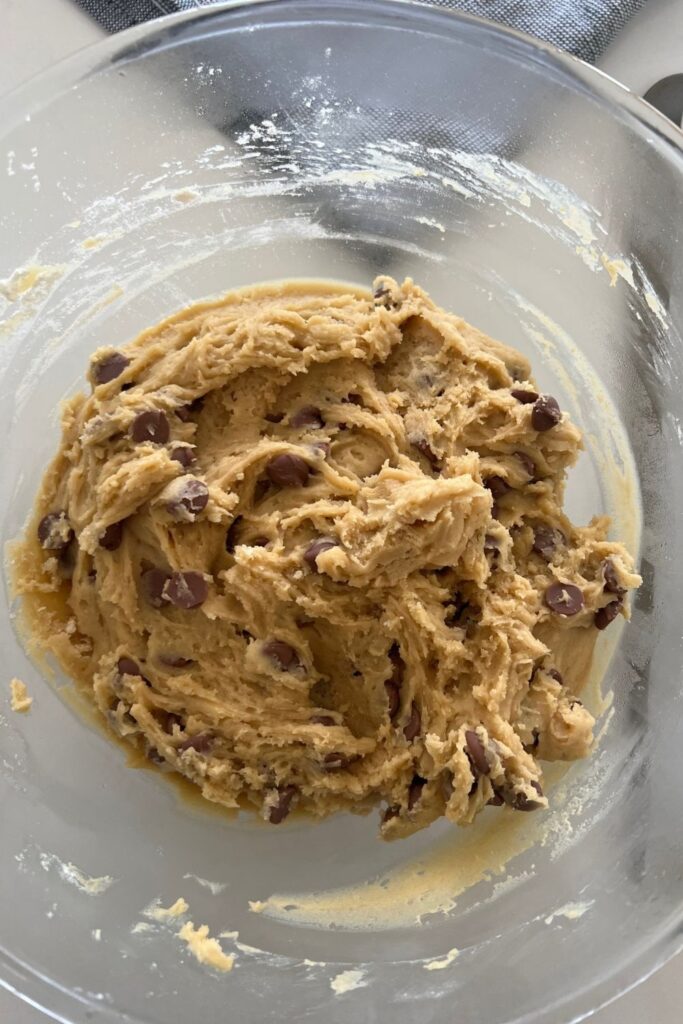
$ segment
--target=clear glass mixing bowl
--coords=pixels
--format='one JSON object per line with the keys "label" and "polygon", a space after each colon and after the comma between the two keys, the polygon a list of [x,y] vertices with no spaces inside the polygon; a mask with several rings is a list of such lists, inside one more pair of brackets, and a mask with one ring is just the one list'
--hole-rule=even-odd
{"label": "clear glass mixing bowl", "polygon": [[[44,465],[57,445],[57,402],[80,385],[89,354],[97,345],[123,342],[174,309],[204,296],[262,279],[323,276],[369,283],[376,272],[414,276],[441,303],[530,354],[543,387],[556,393],[586,430],[587,447],[568,493],[574,516],[611,511],[620,535],[639,545],[644,583],[605,676],[615,702],[595,758],[570,769],[544,818],[520,815],[507,877],[487,875],[436,913],[444,889],[455,893],[477,835],[484,868],[491,817],[465,836],[441,825],[393,846],[375,840],[375,818],[347,816],[316,825],[299,818],[276,829],[203,811],[181,800],[165,778],[129,767],[124,756],[46,677],[19,640],[7,590],[0,623],[4,676],[25,679],[36,702],[29,716],[14,715],[4,701],[0,722],[0,970],[3,982],[60,1020],[175,1024],[192,1019],[241,1021],[467,1022],[564,1021],[580,1017],[652,971],[681,945],[683,814],[681,734],[682,383],[680,230],[683,223],[683,137],[648,106],[599,73],[528,39],[479,21],[408,3],[281,0],[201,10],[124,33],[78,55],[22,88],[0,105],[0,403],[2,539],[13,538],[24,524]],[[194,922],[208,927],[237,959],[232,974],[219,975],[196,962],[168,924],[151,922],[141,911],[155,897],[166,907],[183,894]],[[354,930],[358,913],[381,893],[395,918]],[[333,928],[305,918],[311,892],[328,892]],[[275,893],[292,894],[260,913],[248,905]],[[418,859],[411,890],[396,881]]]}

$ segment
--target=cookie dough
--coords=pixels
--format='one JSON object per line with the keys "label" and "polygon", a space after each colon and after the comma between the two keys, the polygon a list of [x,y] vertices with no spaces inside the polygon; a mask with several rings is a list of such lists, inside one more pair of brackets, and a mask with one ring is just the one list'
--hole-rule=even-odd
{"label": "cookie dough", "polygon": [[316,816],[382,804],[381,835],[403,837],[442,816],[465,825],[490,803],[524,811],[544,807],[542,761],[579,759],[590,752],[594,719],[578,698],[599,632],[627,611],[626,593],[640,583],[625,547],[607,539],[608,522],[603,516],[580,528],[562,510],[565,476],[581,448],[580,433],[552,396],[538,394],[525,357],[440,309],[413,282],[379,278],[371,292],[310,281],[254,287],[181,311],[122,348],[96,350],[89,369],[90,395],[79,394],[64,407],[60,451],[45,476],[35,513],[15,556],[16,581],[36,639],[85,688],[116,734],[143,749],[155,764],[190,778],[208,800],[233,808],[254,805],[268,822],[279,824],[296,806]]}

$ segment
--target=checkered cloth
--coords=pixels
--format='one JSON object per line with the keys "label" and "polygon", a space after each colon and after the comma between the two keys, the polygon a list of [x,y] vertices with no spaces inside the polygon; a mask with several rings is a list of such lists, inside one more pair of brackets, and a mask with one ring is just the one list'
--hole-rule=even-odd
{"label": "checkered cloth", "polygon": [[[631,16],[644,4],[647,0],[429,0],[434,6],[461,10],[488,18],[521,30],[562,48],[587,61],[595,61]],[[80,6],[95,18],[110,32],[115,32],[170,13],[208,6],[216,0],[76,0]]]}

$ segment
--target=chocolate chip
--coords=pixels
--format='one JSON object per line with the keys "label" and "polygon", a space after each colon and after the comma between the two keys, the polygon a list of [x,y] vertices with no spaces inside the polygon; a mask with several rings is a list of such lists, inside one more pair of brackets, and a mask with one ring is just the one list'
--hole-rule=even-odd
{"label": "chocolate chip", "polygon": [[203,732],[187,738],[178,746],[178,751],[183,752],[189,750],[193,750],[199,753],[207,753],[213,745],[214,737],[210,732]]}
{"label": "chocolate chip", "polygon": [[553,668],[549,668],[545,670],[547,675],[548,675],[561,685],[564,685],[564,681],[562,675],[557,669]]}
{"label": "chocolate chip", "polygon": [[409,743],[419,735],[421,728],[421,715],[417,705],[414,700],[411,704],[410,716],[403,730],[404,736]]}
{"label": "chocolate chip", "polygon": [[386,808],[382,815],[382,824],[386,823],[396,817],[400,816],[400,806],[396,805],[391,805]]}
{"label": "chocolate chip", "polygon": [[323,460],[329,455],[331,448],[330,442],[316,441],[310,447],[313,455],[322,455]]}
{"label": "chocolate chip", "polygon": [[274,424],[280,423],[284,418],[284,412],[273,412],[265,415],[264,418],[267,422]]}
{"label": "chocolate chip", "polygon": [[154,607],[161,608],[165,601],[164,589],[170,578],[170,574],[164,570],[159,568],[154,567],[144,571],[141,575],[140,580],[142,592],[148,603]]}
{"label": "chocolate chip", "polygon": [[208,595],[208,584],[202,573],[194,571],[174,572],[166,582],[163,589],[163,597],[176,607],[187,610],[199,607],[206,599]]}
{"label": "chocolate chip", "polygon": [[68,547],[74,535],[65,511],[59,510],[47,514],[40,521],[37,528],[38,539],[43,549],[56,552],[63,551]]}
{"label": "chocolate chip", "polygon": [[277,787],[277,803],[269,809],[269,822],[272,824],[280,824],[290,813],[292,802],[299,793],[298,787],[291,784],[289,785],[282,785]]}
{"label": "chocolate chip", "polygon": [[353,761],[357,760],[357,755],[349,756],[339,752],[332,752],[327,754],[323,758],[323,768],[326,770],[342,770],[347,768]]}
{"label": "chocolate chip", "polygon": [[188,658],[183,656],[170,653],[162,653],[159,658],[160,663],[171,668],[184,668],[194,664],[194,659]]}
{"label": "chocolate chip", "polygon": [[598,630],[604,630],[619,615],[623,602],[619,599],[610,603],[607,605],[598,609],[595,613],[594,618],[594,624]]}
{"label": "chocolate chip", "polygon": [[127,367],[130,363],[130,359],[120,352],[116,351],[105,356],[92,367],[92,377],[96,385],[105,384],[117,378]]}
{"label": "chocolate chip", "polygon": [[523,404],[528,404],[535,403],[539,397],[538,393],[532,390],[522,389],[512,389],[510,393],[517,401]]}
{"label": "chocolate chip", "polygon": [[169,459],[176,461],[185,468],[187,468],[196,462],[196,457],[194,449],[194,446],[185,445],[174,447],[169,453]]}
{"label": "chocolate chip", "polygon": [[583,594],[577,586],[567,583],[557,581],[548,587],[544,596],[545,603],[555,613],[566,617],[575,615],[583,609],[584,601]]}
{"label": "chocolate chip", "polygon": [[441,465],[441,461],[438,455],[433,450],[426,439],[418,439],[411,442],[412,446],[428,461],[432,469],[436,471],[440,469]]}
{"label": "chocolate chip", "polygon": [[499,546],[497,540],[491,535],[487,534],[484,538],[483,549],[485,554],[489,554],[494,555],[499,553]]}
{"label": "chocolate chip", "polygon": [[122,543],[123,535],[123,520],[112,524],[108,525],[100,538],[98,545],[108,551],[113,551],[118,549]]}
{"label": "chocolate chip", "polygon": [[420,799],[423,789],[427,782],[427,780],[415,773],[408,788],[408,810],[412,810],[415,805]]}
{"label": "chocolate chip", "polygon": [[537,749],[539,745],[540,741],[540,732],[538,728],[533,728],[531,734],[532,737],[531,742],[525,745],[524,748],[526,752],[531,753]]}
{"label": "chocolate chip", "polygon": [[177,715],[164,709],[157,708],[153,710],[153,716],[165,733],[172,735],[174,725],[182,726],[182,719]]}
{"label": "chocolate chip", "polygon": [[273,662],[274,666],[281,671],[291,672],[295,671],[301,667],[301,663],[297,651],[289,644],[281,640],[274,639],[265,643],[262,649],[262,653]]}
{"label": "chocolate chip", "polygon": [[[529,797],[523,792],[520,791],[512,794],[505,799],[515,810],[527,812],[536,810],[543,806],[542,802]],[[537,792],[540,797],[544,797],[540,784],[532,780],[530,783],[531,787]]]}
{"label": "chocolate chip", "polygon": [[149,442],[164,444],[169,440],[170,434],[169,422],[165,414],[160,410],[145,410],[137,415],[133,421],[131,428],[131,437],[136,443]]}
{"label": "chocolate chip", "polygon": [[317,563],[317,558],[320,554],[337,546],[337,541],[332,538],[326,537],[321,537],[311,543],[304,552],[303,559],[313,571],[320,572]]}
{"label": "chocolate chip", "polygon": [[195,414],[199,413],[203,407],[205,398],[204,396],[200,396],[191,402],[176,409],[175,412],[179,419],[184,422],[187,422],[191,420]]}
{"label": "chocolate chip", "polygon": [[127,675],[133,677],[137,677],[144,678],[137,662],[127,656],[122,656],[117,663],[117,670],[120,676]]}
{"label": "chocolate chip", "polygon": [[558,530],[545,523],[540,523],[533,527],[534,537],[532,546],[532,550],[546,561],[551,561],[558,546],[565,543],[566,539],[562,533]]}
{"label": "chocolate chip", "polygon": [[237,515],[226,532],[225,547],[226,551],[230,554],[233,554],[237,541],[240,523],[242,522],[243,518],[241,515]]}
{"label": "chocolate chip", "polygon": [[279,487],[303,487],[307,484],[310,472],[310,468],[304,459],[296,455],[286,453],[276,456],[270,460],[266,467],[266,473],[270,482]]}
{"label": "chocolate chip", "polygon": [[180,521],[194,520],[206,507],[209,497],[209,491],[207,485],[201,480],[195,477],[187,476],[178,478],[170,483],[166,489],[167,496],[166,509],[171,516]]}
{"label": "chocolate chip", "polygon": [[468,754],[474,767],[482,774],[490,774],[490,768],[485,749],[483,744],[477,733],[473,730],[467,730],[465,733],[465,740]]}
{"label": "chocolate chip", "polygon": [[342,402],[359,406],[363,406],[363,400],[361,395],[357,393],[349,393],[346,397],[342,399]]}
{"label": "chocolate chip", "polygon": [[165,765],[166,763],[164,756],[159,751],[156,747],[150,746],[147,750],[146,755],[149,760],[154,764],[161,766]]}
{"label": "chocolate chip", "polygon": [[494,501],[498,501],[510,490],[510,486],[505,479],[497,475],[493,475],[484,479],[483,486],[492,494]]}
{"label": "chocolate chip", "polygon": [[558,404],[555,398],[549,395],[542,395],[535,400],[531,415],[531,424],[534,430],[541,432],[547,431],[558,424],[562,417],[562,413]]}
{"label": "chocolate chip", "polygon": [[493,796],[487,801],[487,805],[494,806],[502,806],[505,802],[501,793],[495,792]]}
{"label": "chocolate chip", "polygon": [[513,453],[518,459],[532,482],[535,477],[537,470],[535,462],[527,453],[520,450],[518,450]]}
{"label": "chocolate chip", "polygon": [[602,562],[602,567],[603,586],[604,590],[615,595],[622,596],[626,593],[626,589],[621,586],[617,574],[613,561],[609,557]]}
{"label": "chocolate chip", "polygon": [[310,721],[312,724],[316,724],[328,727],[333,726],[337,724],[335,719],[332,716],[322,715],[311,716]]}
{"label": "chocolate chip", "polygon": [[290,418],[289,422],[291,427],[298,428],[306,427],[312,429],[321,429],[324,425],[324,420],[320,409],[314,406],[310,405],[301,408],[294,413]]}

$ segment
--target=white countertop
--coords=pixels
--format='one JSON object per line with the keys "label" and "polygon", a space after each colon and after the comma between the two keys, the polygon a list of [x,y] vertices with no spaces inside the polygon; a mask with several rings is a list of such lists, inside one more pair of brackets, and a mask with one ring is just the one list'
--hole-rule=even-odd
{"label": "white countertop", "polygon": [[[0,95],[74,51],[102,37],[104,31],[70,0],[0,0],[0,23],[4,27],[0,42]],[[648,0],[641,12],[633,18],[599,63],[600,68],[641,94],[656,81],[666,75],[683,71],[683,0]],[[683,990],[683,953],[652,977],[592,1018],[595,1024],[677,1024],[682,1018]],[[9,1024],[40,1024],[47,1019],[0,988],[0,1021]]]}

